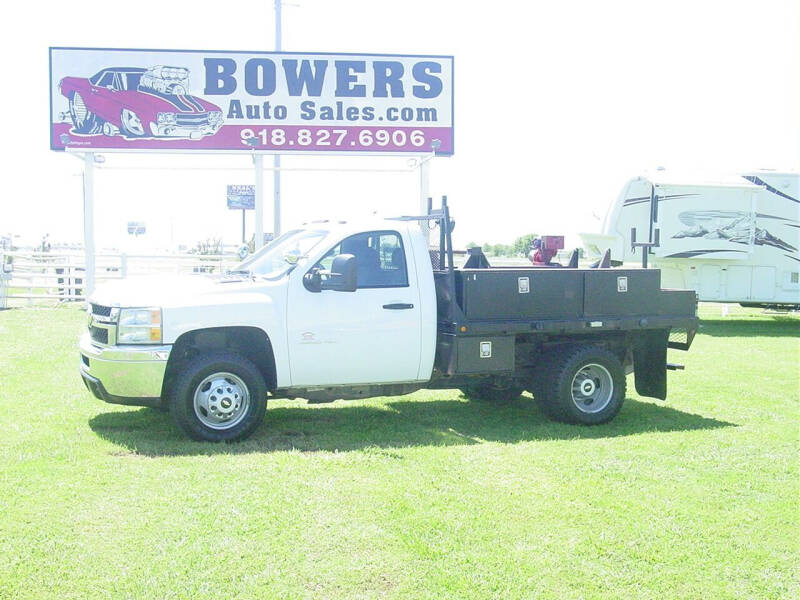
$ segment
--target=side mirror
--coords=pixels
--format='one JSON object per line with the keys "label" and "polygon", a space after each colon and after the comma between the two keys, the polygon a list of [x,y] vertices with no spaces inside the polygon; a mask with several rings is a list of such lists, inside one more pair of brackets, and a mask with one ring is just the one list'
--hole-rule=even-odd
{"label": "side mirror", "polygon": [[354,255],[344,254],[334,258],[330,271],[314,268],[304,275],[303,280],[303,284],[306,289],[311,292],[316,293],[326,290],[353,292],[357,290],[357,260]]}
{"label": "side mirror", "polygon": [[318,268],[314,268],[303,276],[303,285],[309,292],[318,293],[322,291],[322,281],[320,271]]}
{"label": "side mirror", "polygon": [[322,281],[322,289],[347,292],[354,292],[357,288],[357,258],[351,254],[342,254],[334,258],[330,271],[326,280]]}

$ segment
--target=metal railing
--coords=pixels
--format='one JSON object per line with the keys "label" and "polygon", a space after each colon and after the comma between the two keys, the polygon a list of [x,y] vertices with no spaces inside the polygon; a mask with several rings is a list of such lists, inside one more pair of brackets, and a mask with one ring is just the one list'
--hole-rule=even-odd
{"label": "metal railing", "polygon": [[[0,251],[0,309],[8,306],[9,300],[24,301],[30,306],[36,301],[55,301],[60,302],[85,300],[85,265],[83,252],[77,251],[31,252],[11,251]],[[190,254],[166,254],[160,255],[144,254],[105,253],[96,255],[95,276],[97,284],[109,281],[149,275],[179,275],[195,273],[220,274],[240,261],[235,254],[206,255]]]}

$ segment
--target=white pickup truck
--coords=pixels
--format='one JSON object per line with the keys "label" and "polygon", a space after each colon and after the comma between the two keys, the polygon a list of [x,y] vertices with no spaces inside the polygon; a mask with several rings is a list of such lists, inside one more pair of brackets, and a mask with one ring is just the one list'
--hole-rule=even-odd
{"label": "white pickup truck", "polygon": [[[666,394],[667,346],[688,350],[697,327],[695,293],[661,289],[658,270],[562,267],[492,268],[477,250],[463,267],[454,267],[449,210],[445,205],[425,216],[380,220],[367,223],[319,222],[289,231],[222,277],[191,276],[158,282],[131,279],[99,289],[89,300],[89,330],[80,340],[80,372],[89,391],[106,402],[168,408],[179,426],[194,439],[212,441],[244,439],[264,420],[267,398],[304,398],[311,402],[406,394],[424,388],[460,389],[469,397],[494,401],[512,398],[529,389],[549,416],[572,423],[597,424],[613,419],[625,398],[626,373],[635,370],[638,393],[664,399]],[[430,250],[419,224],[438,229],[439,250]]]}

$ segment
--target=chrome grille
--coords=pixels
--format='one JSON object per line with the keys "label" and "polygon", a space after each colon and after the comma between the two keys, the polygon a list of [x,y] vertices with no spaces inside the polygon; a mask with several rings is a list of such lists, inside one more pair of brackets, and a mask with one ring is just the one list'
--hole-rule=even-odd
{"label": "chrome grille", "polygon": [[180,113],[176,115],[176,123],[179,125],[187,125],[191,126],[204,125],[208,124],[209,118],[208,113],[186,114]]}
{"label": "chrome grille", "polygon": [[108,336],[109,330],[100,327],[90,326],[89,328],[90,336],[92,340],[101,344],[108,344]]}
{"label": "chrome grille", "polygon": [[95,315],[103,316],[107,317],[111,315],[112,307],[91,303],[91,313]]}

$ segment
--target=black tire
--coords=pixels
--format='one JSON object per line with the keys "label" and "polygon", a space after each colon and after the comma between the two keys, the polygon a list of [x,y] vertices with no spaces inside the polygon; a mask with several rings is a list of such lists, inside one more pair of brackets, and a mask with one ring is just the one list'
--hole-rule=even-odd
{"label": "black tire", "polygon": [[[170,411],[176,423],[193,439],[213,442],[242,440],[251,435],[263,420],[266,408],[267,389],[263,376],[252,362],[237,354],[229,352],[214,352],[194,358],[184,366],[173,387],[170,396]],[[214,389],[220,392],[220,397],[214,396]]]}
{"label": "black tire", "polygon": [[516,399],[523,393],[523,387],[511,382],[498,383],[488,382],[482,382],[459,388],[463,395],[470,400],[477,400],[498,403],[505,403],[510,402]]}
{"label": "black tire", "polygon": [[90,135],[100,133],[102,129],[103,120],[87,108],[82,97],[79,92],[75,92],[70,96],[69,103],[69,112],[73,124],[73,128],[76,133]]}
{"label": "black tire", "polygon": [[534,391],[536,401],[546,414],[555,420],[575,424],[592,425],[605,423],[613,419],[620,411],[626,395],[626,379],[623,366],[617,356],[605,348],[590,345],[567,348],[544,359],[540,365]]}

